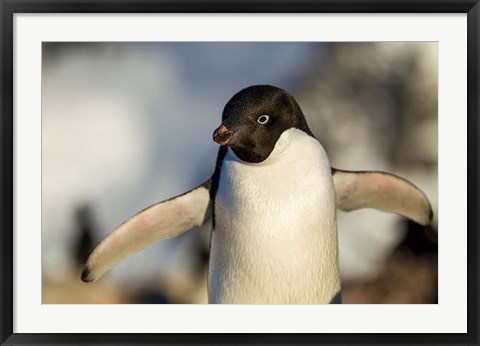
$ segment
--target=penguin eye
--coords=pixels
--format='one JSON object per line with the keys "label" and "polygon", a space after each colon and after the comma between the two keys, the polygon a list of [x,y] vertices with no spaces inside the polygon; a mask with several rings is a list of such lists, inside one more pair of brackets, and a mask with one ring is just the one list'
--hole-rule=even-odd
{"label": "penguin eye", "polygon": [[269,116],[267,115],[260,115],[262,116],[258,117],[257,122],[262,125],[267,123],[269,119]]}

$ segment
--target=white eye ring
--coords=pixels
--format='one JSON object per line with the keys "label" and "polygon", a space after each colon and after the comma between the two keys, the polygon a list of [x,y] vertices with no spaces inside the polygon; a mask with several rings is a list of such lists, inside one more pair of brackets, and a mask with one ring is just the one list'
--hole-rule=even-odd
{"label": "white eye ring", "polygon": [[261,115],[257,120],[258,123],[264,125],[262,124],[266,124],[269,120],[269,116],[267,115]]}

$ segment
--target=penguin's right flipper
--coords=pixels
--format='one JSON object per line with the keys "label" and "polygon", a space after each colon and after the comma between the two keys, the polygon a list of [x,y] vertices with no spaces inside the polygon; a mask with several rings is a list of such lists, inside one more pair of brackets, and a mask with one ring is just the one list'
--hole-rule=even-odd
{"label": "penguin's right flipper", "polygon": [[333,177],[336,194],[336,202],[337,208],[346,211],[350,211],[363,208],[371,208],[387,212],[395,213],[406,217],[422,225],[427,225],[432,221],[433,213],[429,201],[425,194],[417,187],[408,181],[398,176],[384,172],[367,171],[361,172],[349,171],[345,171],[332,168]]}
{"label": "penguin's right flipper", "polygon": [[211,180],[183,194],[168,200],[153,205],[145,209],[123,223],[111,232],[104,240],[100,242],[90,255],[86,263],[81,277],[84,282],[91,282],[97,280],[110,268],[124,258],[138,251],[157,241],[178,236],[195,227],[203,224],[211,216],[210,188]]}

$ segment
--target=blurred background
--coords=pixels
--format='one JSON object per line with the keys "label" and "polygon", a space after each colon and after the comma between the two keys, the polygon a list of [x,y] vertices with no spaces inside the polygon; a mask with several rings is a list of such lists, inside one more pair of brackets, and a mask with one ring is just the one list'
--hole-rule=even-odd
{"label": "blurred background", "polygon": [[206,281],[210,224],[177,238],[157,243],[118,264],[96,283],[86,284],[79,279],[83,263],[94,246],[116,226],[147,206],[187,191],[208,179],[213,172],[218,146],[210,138],[220,122],[223,106],[237,91],[252,84],[271,84],[288,90],[299,102],[315,135],[324,146],[334,167],[350,170],[385,170],[402,176],[420,187],[430,199],[435,215],[432,227],[421,227],[398,216],[371,210],[338,213],[340,260],[344,303],[437,303],[437,221],[438,211],[437,137],[438,44],[431,42],[326,43],[255,42],[137,43],[43,43],[42,76],[42,304],[107,303],[207,303]]}

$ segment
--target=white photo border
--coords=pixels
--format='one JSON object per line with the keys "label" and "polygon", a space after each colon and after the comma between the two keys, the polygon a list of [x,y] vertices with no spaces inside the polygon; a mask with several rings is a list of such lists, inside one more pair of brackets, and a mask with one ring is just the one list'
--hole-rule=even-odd
{"label": "white photo border", "polygon": [[[240,332],[263,333],[467,333],[467,31],[467,14],[14,14],[14,21],[14,283],[14,333],[173,333]],[[439,41],[439,305],[125,305],[41,305],[41,46],[46,41],[71,42],[94,41],[398,41]]]}

